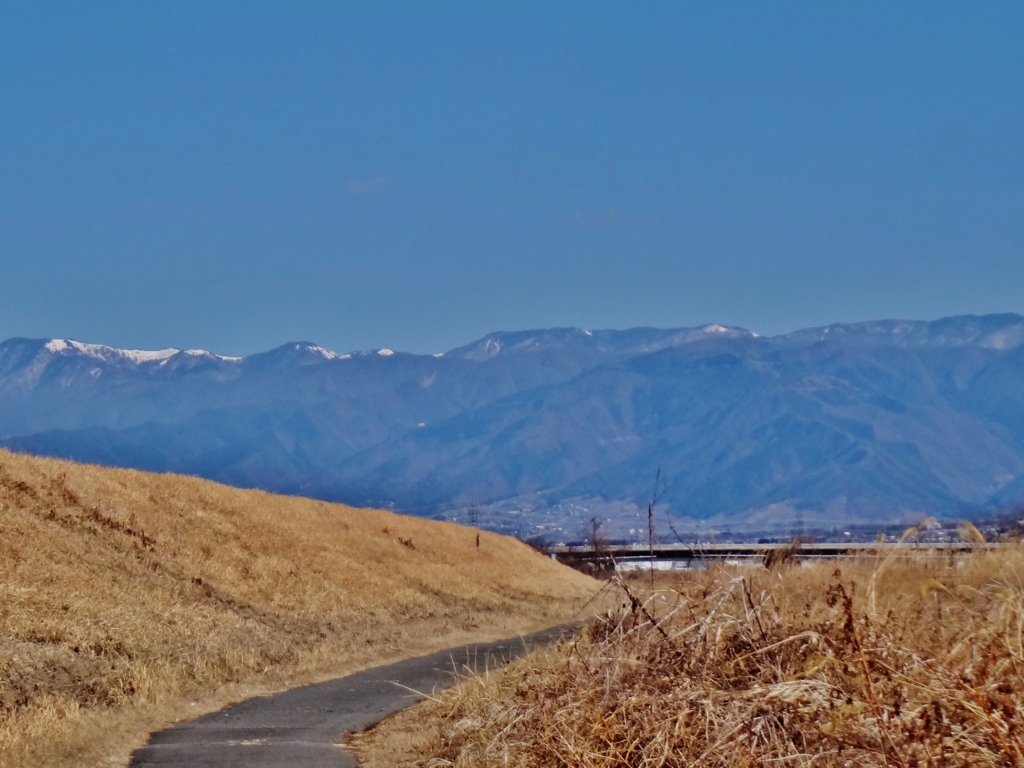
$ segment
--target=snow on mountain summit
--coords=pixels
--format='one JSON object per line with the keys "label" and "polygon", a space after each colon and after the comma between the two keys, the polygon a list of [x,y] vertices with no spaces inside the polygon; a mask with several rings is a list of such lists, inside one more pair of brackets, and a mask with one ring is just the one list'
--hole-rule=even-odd
{"label": "snow on mountain summit", "polygon": [[132,350],[120,349],[104,345],[85,343],[68,339],[53,339],[44,346],[46,350],[55,354],[80,355],[110,362],[121,361],[128,361],[138,364],[163,361],[177,354],[182,350],[175,348],[154,351],[144,350]]}
{"label": "snow on mountain summit", "polygon": [[308,344],[297,344],[295,349],[299,350],[303,348],[307,351],[316,354],[328,360],[334,360],[342,358],[338,353],[318,345],[306,343]]}
{"label": "snow on mountain summit", "polygon": [[191,357],[199,357],[213,359],[230,362],[238,362],[242,361],[243,357],[237,357],[220,355],[201,349],[189,349],[184,351],[184,355]]}
{"label": "snow on mountain summit", "polygon": [[44,349],[51,354],[66,356],[84,356],[110,363],[128,362],[137,365],[152,363],[163,364],[177,355],[182,354],[192,357],[204,357],[231,362],[238,362],[242,358],[222,356],[203,350],[189,350],[183,351],[177,348],[158,350],[121,349],[105,345],[87,343],[69,339],[52,339],[44,345]]}
{"label": "snow on mountain summit", "polygon": [[697,330],[701,331],[708,334],[723,334],[732,338],[741,338],[745,337],[754,338],[760,338],[760,334],[742,328],[725,326],[715,323],[700,326]]}

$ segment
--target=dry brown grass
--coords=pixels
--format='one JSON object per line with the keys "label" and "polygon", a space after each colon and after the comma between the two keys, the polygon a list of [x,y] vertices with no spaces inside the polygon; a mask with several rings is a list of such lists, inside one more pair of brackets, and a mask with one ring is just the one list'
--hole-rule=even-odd
{"label": "dry brown grass", "polygon": [[477,549],[475,530],[374,511],[234,489],[192,478],[99,468],[0,452],[0,766],[122,765],[150,730],[182,717],[198,715],[228,701],[463,642],[506,636],[567,620],[594,591],[597,583],[548,560],[513,539],[484,533]]}
{"label": "dry brown grass", "polygon": [[834,561],[803,567],[728,569],[686,574],[653,594],[637,595],[638,586],[622,584],[623,603],[594,624],[578,642],[542,652],[485,677],[474,678],[354,740],[365,766],[585,768],[796,766],[1024,766],[1024,552],[1023,548],[953,560],[947,555],[922,555],[885,561]]}

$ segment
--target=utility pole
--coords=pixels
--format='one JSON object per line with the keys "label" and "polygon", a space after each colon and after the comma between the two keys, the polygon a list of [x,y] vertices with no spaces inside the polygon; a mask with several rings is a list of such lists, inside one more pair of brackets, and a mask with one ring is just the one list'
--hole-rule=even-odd
{"label": "utility pole", "polygon": [[656,474],[654,492],[648,506],[648,529],[649,551],[649,565],[651,590],[653,593],[654,587],[654,542],[655,538],[654,519],[654,506],[658,498],[658,488],[660,480],[660,466]]}
{"label": "utility pole", "polygon": [[654,530],[653,509],[654,505],[652,500],[648,506],[648,523],[649,545],[649,566],[651,590],[653,593],[654,587],[654,551],[653,547],[654,541]]}
{"label": "utility pole", "polygon": [[[474,504],[469,507],[468,512],[469,522],[470,526],[477,529],[479,528],[479,510],[478,505]],[[478,529],[476,533],[476,547],[480,548],[480,534]]]}

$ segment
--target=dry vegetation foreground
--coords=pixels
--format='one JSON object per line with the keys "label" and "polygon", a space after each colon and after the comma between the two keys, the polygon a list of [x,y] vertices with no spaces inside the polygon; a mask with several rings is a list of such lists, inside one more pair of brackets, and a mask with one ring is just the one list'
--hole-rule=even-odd
{"label": "dry vegetation foreground", "polygon": [[513,539],[482,533],[478,549],[474,530],[375,511],[229,488],[196,479],[78,465],[0,452],[0,766],[124,765],[131,749],[142,744],[150,730],[244,697],[462,643],[508,636],[568,620],[597,589],[596,582],[548,560]]}
{"label": "dry vegetation foreground", "polygon": [[398,715],[354,741],[366,768],[441,767],[596,768],[799,766],[1024,766],[1024,550],[1012,550],[995,555],[977,554],[955,562],[944,554],[878,561],[834,561],[803,567],[725,569],[682,575],[665,588],[640,596],[638,585],[621,584],[623,604],[590,628],[579,641],[542,652],[485,677],[473,678],[433,700]]}

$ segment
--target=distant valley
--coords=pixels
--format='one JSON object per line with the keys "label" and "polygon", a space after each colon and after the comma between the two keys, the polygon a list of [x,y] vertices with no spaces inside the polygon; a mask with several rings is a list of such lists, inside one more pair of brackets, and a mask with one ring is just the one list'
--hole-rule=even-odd
{"label": "distant valley", "polygon": [[479,523],[501,531],[560,540],[578,537],[593,514],[608,520],[608,530],[621,537],[647,524],[638,517],[657,488],[659,532],[731,527],[772,529],[910,520],[925,514],[951,518],[984,516],[1024,499],[1024,317],[1009,314],[953,317],[932,322],[884,321],[835,325],[771,337],[722,326],[614,331],[559,329],[495,333],[442,355],[416,355],[386,349],[342,354],[302,341],[239,359],[196,350],[133,351],[67,340],[12,339],[0,344],[0,444],[15,450],[123,467],[192,474],[235,485]]}

